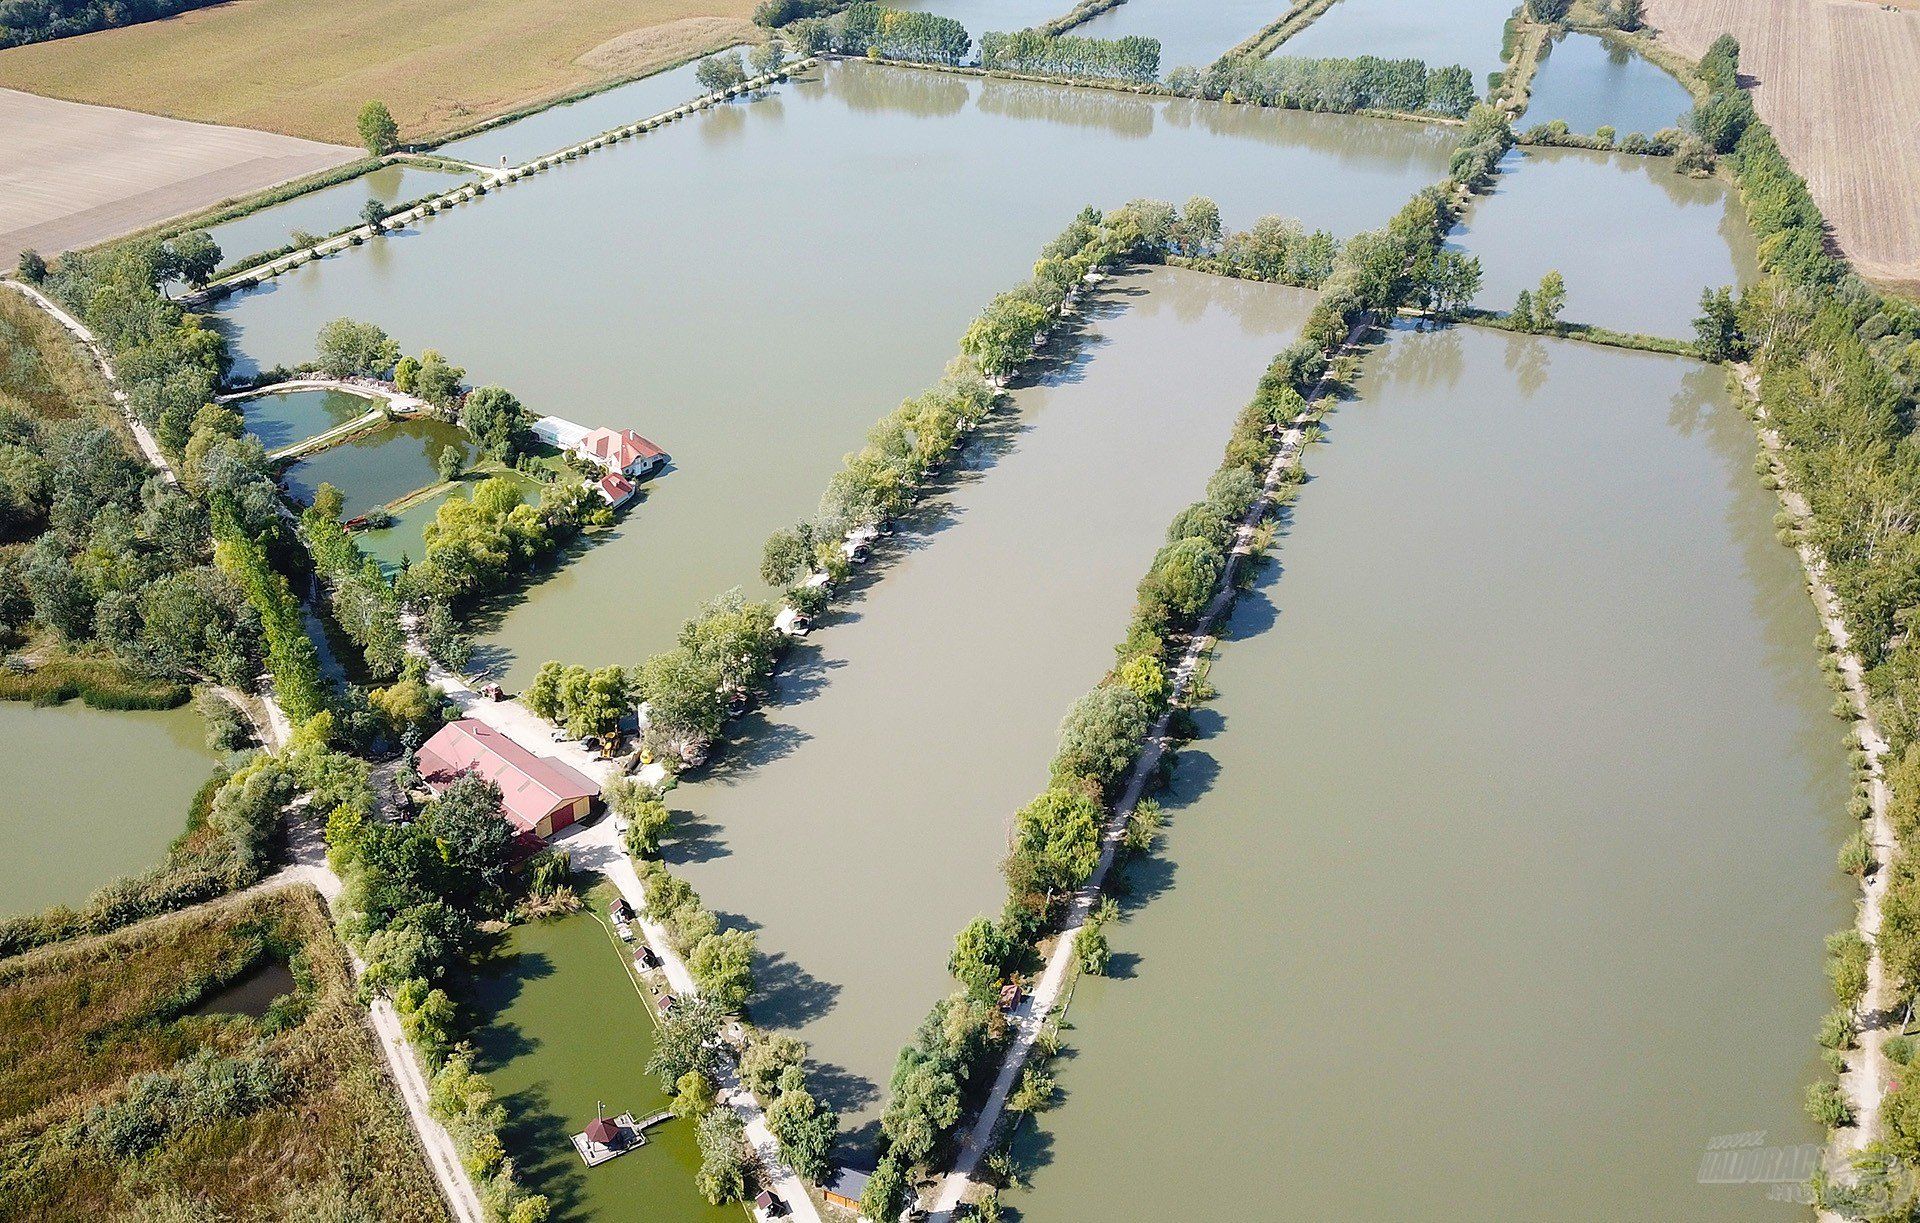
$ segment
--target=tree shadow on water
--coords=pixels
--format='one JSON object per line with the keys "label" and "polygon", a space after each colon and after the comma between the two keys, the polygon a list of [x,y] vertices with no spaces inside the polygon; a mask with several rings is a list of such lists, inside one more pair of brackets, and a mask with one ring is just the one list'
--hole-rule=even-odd
{"label": "tree shadow on water", "polygon": [[756,1021],[764,1026],[797,1028],[822,1018],[833,1010],[844,986],[818,978],[782,951],[756,956],[755,973],[757,995],[752,1005]]}

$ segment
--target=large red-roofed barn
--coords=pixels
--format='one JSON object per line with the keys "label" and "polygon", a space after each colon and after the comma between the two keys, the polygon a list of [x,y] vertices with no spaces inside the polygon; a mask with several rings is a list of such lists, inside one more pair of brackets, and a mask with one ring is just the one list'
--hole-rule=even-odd
{"label": "large red-roofed barn", "polygon": [[460,719],[445,726],[422,745],[418,752],[418,769],[424,783],[437,794],[465,774],[474,774],[497,785],[502,794],[502,813],[518,830],[549,838],[588,814],[600,788],[590,778],[560,760],[535,755],[500,732],[474,719]]}

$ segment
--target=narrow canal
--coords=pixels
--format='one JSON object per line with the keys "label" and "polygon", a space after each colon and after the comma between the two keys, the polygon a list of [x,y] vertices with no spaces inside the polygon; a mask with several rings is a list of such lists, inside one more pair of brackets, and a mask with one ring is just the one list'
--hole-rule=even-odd
{"label": "narrow canal", "polygon": [[1277,211],[1345,234],[1385,222],[1416,190],[1443,177],[1452,133],[1408,124],[973,79],[850,62],[755,102],[730,105],[590,156],[339,257],[313,264],[222,305],[243,369],[310,358],[319,326],[343,315],[382,323],[410,353],[436,346],[480,384],[506,385],[538,412],[638,430],[672,453],[673,464],[611,536],[491,620],[481,653],[516,688],[549,657],[591,664],[636,663],[665,644],[699,602],[755,575],[766,534],[812,511],[829,475],[879,415],[938,376],[974,313],[1028,272],[1039,249],[1085,205],[1114,206],[1136,196],[1212,195],[1234,225]]}
{"label": "narrow canal", "polygon": [[1844,741],[1810,646],[1817,627],[1794,557],[1772,538],[1773,500],[1752,475],[1753,429],[1729,406],[1720,371],[1673,359],[1463,328],[1440,334],[1401,333],[1368,361],[1358,400],[1338,409],[1277,560],[1238,606],[1210,678],[1220,695],[1201,715],[1203,737],[1180,755],[1161,853],[1128,871],[1112,977],[1081,982],[1058,1071],[1066,1101],[1018,1144],[1034,1180],[1016,1199],[1023,1219],[1248,1217],[1277,1197],[1298,1217],[1559,1220],[1800,1218],[1805,1208],[1766,1201],[1766,1186],[1695,1183],[1705,1145],[1715,1136],[1764,1130],[1768,1146],[1817,1142],[1799,1099],[1816,1072],[1814,1026],[1831,1001],[1820,978],[1821,938],[1848,922],[1851,902],[1832,858],[1849,825]]}
{"label": "narrow canal", "polygon": [[1061,716],[1110,666],[1138,582],[1178,508],[1199,495],[1267,361],[1288,342],[1313,300],[1307,292],[1164,269],[1123,278],[1107,293],[1080,354],[1017,395],[1017,410],[972,446],[967,474],[899,539],[900,556],[847,614],[818,633],[781,677],[779,699],[711,778],[671,793],[684,833],[668,847],[668,858],[714,908],[757,929],[765,998],[753,1006],[756,1023],[795,1030],[812,1045],[829,1094],[855,1124],[874,1119],[894,1055],[932,1004],[952,987],[944,968],[952,937],[972,916],[998,911],[1004,890],[998,872],[1013,812],[1044,786]]}
{"label": "narrow canal", "polygon": [[169,844],[185,830],[191,799],[213,773],[216,757],[204,746],[205,724],[189,707],[166,711],[110,712],[88,708],[77,699],[53,708],[0,701],[0,875],[0,918],[35,912],[57,903],[80,905],[99,886],[159,864]]}

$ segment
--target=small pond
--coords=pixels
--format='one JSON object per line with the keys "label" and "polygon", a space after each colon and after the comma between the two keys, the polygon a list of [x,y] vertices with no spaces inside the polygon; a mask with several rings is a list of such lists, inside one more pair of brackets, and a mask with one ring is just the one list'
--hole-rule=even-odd
{"label": "small pond", "polygon": [[285,961],[275,959],[268,961],[233,983],[204,999],[187,1013],[196,1016],[219,1015],[240,1015],[258,1018],[264,1016],[275,1001],[292,993],[297,985],[290,967]]}
{"label": "small pond", "polygon": [[1098,15],[1073,30],[1073,34],[1105,39],[1137,35],[1158,38],[1162,46],[1160,63],[1161,73],[1178,66],[1204,67],[1285,13],[1287,6],[1274,0],[1210,0],[1198,4],[1190,0],[1127,0],[1119,6]]}
{"label": "small pond", "polygon": [[575,144],[613,128],[655,116],[706,93],[695,79],[697,61],[675,67],[460,138],[436,149],[436,153],[490,167],[522,164],[535,158]]}
{"label": "small pond", "polygon": [[368,200],[376,200],[390,211],[449,190],[467,180],[465,175],[405,165],[386,165],[356,178],[316,190],[208,229],[221,251],[224,268],[249,256],[289,245],[296,230],[322,238],[358,222]]}
{"label": "small pond", "polygon": [[38,911],[58,902],[78,906],[101,885],[159,864],[172,840],[184,831],[192,798],[213,771],[217,759],[205,745],[205,725],[192,710],[108,712],[91,708],[76,700],[52,708],[0,701],[0,856],[0,917]]}
{"label": "small pond", "polygon": [[1353,57],[1369,55],[1387,59],[1419,58],[1431,68],[1460,64],[1472,71],[1477,89],[1484,92],[1488,75],[1504,68],[1501,54],[1504,25],[1516,6],[1513,0],[1451,0],[1443,4],[1428,0],[1341,0],[1279,47],[1277,54],[1306,57]]}
{"label": "small pond", "polygon": [[[388,575],[400,572],[407,560],[420,560],[425,554],[425,529],[434,521],[441,506],[453,495],[469,495],[481,477],[471,473],[458,483],[437,490],[414,501],[392,516],[392,522],[387,526],[358,532],[355,537],[361,550],[376,561]],[[520,474],[490,472],[486,475],[505,475],[520,481],[528,502],[537,502],[540,495],[539,482]]]}
{"label": "small pond", "polygon": [[1650,135],[1664,128],[1679,126],[1692,107],[1692,97],[1676,79],[1642,57],[1593,35],[1572,32],[1557,42],[1550,41],[1533,82],[1530,101],[1520,126],[1563,119],[1574,132],[1591,135],[1601,126],[1612,126],[1621,137],[1634,132]]}
{"label": "small pond", "polygon": [[239,401],[232,405],[242,412],[247,429],[261,440],[266,449],[271,452],[302,443],[365,414],[379,403],[367,397],[333,389],[307,389],[273,393]]}
{"label": "small pond", "polygon": [[286,470],[282,479],[290,495],[301,504],[310,504],[322,483],[331,484],[344,495],[343,516],[352,519],[440,481],[438,466],[442,453],[451,448],[459,450],[463,466],[472,459],[476,449],[459,426],[440,420],[416,419],[396,422],[369,431],[296,462]]}
{"label": "small pond", "polygon": [[1035,27],[1064,14],[1072,7],[1073,0],[900,0],[893,7],[908,10],[930,11],[959,21],[973,37],[977,54],[979,37],[984,32],[1008,32]]}

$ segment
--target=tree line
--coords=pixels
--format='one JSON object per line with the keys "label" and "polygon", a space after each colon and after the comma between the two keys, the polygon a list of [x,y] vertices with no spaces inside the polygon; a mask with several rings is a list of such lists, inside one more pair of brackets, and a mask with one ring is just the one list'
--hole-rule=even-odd
{"label": "tree line", "polygon": [[1186,96],[1304,110],[1349,113],[1366,109],[1463,117],[1477,101],[1471,73],[1459,64],[1430,69],[1419,59],[1388,60],[1366,55],[1354,58],[1244,57],[1225,58],[1203,69],[1181,67],[1167,74],[1168,89]]}
{"label": "tree line", "polygon": [[980,38],[980,63],[984,69],[1093,80],[1113,80],[1144,84],[1156,80],[1160,70],[1161,44],[1157,38],[1130,36],[1108,40],[1068,34],[1051,35],[1032,29],[1006,33],[985,32]]}
{"label": "tree line", "polygon": [[785,29],[803,55],[831,52],[847,55],[957,66],[966,60],[973,41],[959,21],[927,12],[897,10],[863,0],[829,16],[802,16]]}
{"label": "tree line", "polygon": [[216,0],[0,0],[0,49],[157,20],[208,5]]}

